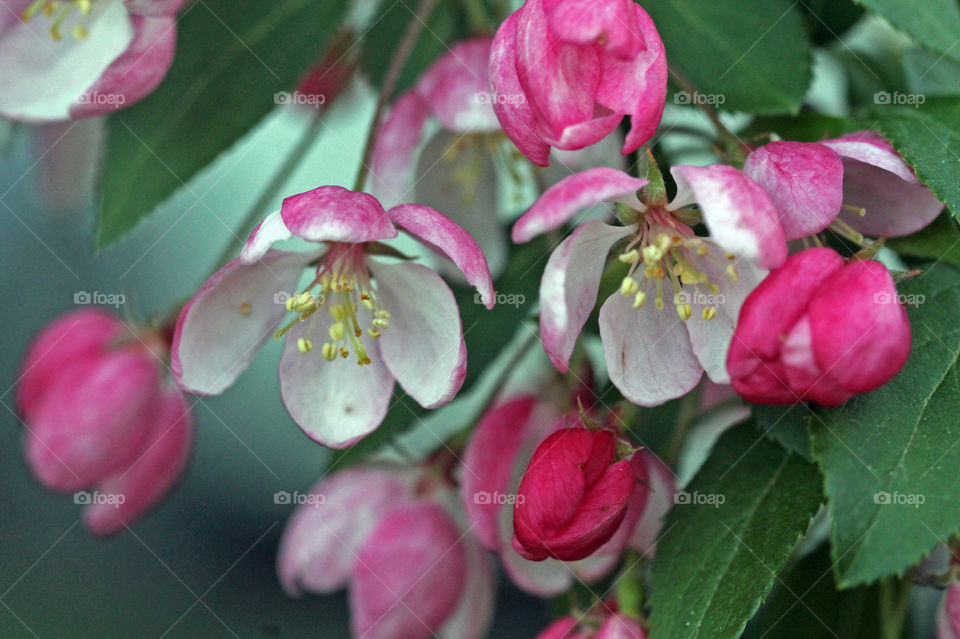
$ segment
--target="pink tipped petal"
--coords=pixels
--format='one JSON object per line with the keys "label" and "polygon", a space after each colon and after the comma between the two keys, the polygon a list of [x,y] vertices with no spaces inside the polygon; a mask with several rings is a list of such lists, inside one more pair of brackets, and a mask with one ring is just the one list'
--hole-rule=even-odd
{"label": "pink tipped petal", "polygon": [[446,129],[461,133],[479,133],[500,131],[500,127],[491,104],[488,79],[488,64],[491,42],[489,37],[481,36],[456,44],[421,77],[416,90],[430,107],[437,118]]}
{"label": "pink tipped petal", "polygon": [[462,228],[448,218],[431,208],[414,204],[405,204],[390,209],[388,215],[393,222],[428,246],[451,259],[463,273],[469,283],[477,289],[485,306],[489,309],[493,308],[495,301],[493,285],[485,256],[476,241]]}
{"label": "pink tipped petal", "polygon": [[176,45],[177,27],[173,17],[145,17],[135,14],[131,18],[134,29],[134,37],[127,49],[107,67],[96,83],[86,90],[70,108],[70,117],[75,118],[87,117],[106,114],[132,105],[145,97],[157,87],[165,76],[173,59]]}
{"label": "pink tipped petal", "polygon": [[786,240],[794,240],[820,232],[831,224],[840,212],[843,201],[844,166],[838,154],[824,144],[783,141],[775,141],[752,152],[745,163],[744,172],[761,186],[771,197],[779,212],[779,216]]}
{"label": "pink tipped petal", "polygon": [[494,110],[504,131],[517,147],[530,161],[539,166],[548,166],[550,147],[544,143],[539,135],[537,118],[520,83],[517,67],[517,36],[518,12],[514,12],[502,23],[495,36],[491,49],[489,65],[489,74],[494,101]]}
{"label": "pink tipped petal", "polygon": [[367,538],[390,509],[411,499],[411,488],[408,476],[390,466],[367,465],[354,467],[333,474],[316,484],[308,495],[308,500],[297,508],[286,525],[279,547],[277,561],[278,578],[287,594],[298,597],[303,591],[324,594],[344,588],[353,572],[357,554]]}
{"label": "pink tipped petal", "polygon": [[481,639],[488,636],[489,628],[493,618],[495,604],[496,580],[492,559],[473,538],[467,536],[461,539],[466,551],[467,565],[464,589],[457,608],[438,632],[439,639]]}
{"label": "pink tipped petal", "polygon": [[635,195],[637,191],[648,183],[647,179],[633,177],[622,171],[603,167],[597,167],[569,176],[547,189],[537,201],[515,224],[512,231],[512,241],[520,243],[529,241],[539,235],[561,227],[583,209],[605,202],[614,202],[621,201],[626,204],[640,205]]}
{"label": "pink tipped petal", "polygon": [[138,15],[153,16],[172,16],[176,14],[179,9],[191,0],[124,0],[124,3],[130,13]]}
{"label": "pink tipped petal", "polygon": [[[184,471],[189,459],[193,437],[192,417],[184,396],[175,386],[160,390],[140,426],[150,433],[140,453],[130,466],[98,484],[97,491],[108,496],[107,502],[93,503],[84,509],[83,517],[85,525],[95,534],[108,535],[119,531],[132,523],[165,496]],[[122,497],[122,503],[109,503],[109,496]]]}
{"label": "pink tipped petal", "polygon": [[531,561],[522,557],[509,542],[500,555],[505,572],[509,577],[521,590],[539,597],[548,598],[558,595],[566,591],[578,578],[570,564],[553,559],[547,559],[543,561]]}
{"label": "pink tipped petal", "polygon": [[380,130],[375,143],[371,161],[371,191],[388,207],[408,201],[413,197],[415,182],[415,171],[418,152],[424,141],[424,128],[430,115],[429,107],[416,91],[410,91],[399,98],[390,110]]}
{"label": "pink tipped petal", "polygon": [[397,232],[377,198],[365,193],[353,191],[337,186],[321,186],[313,190],[285,198],[280,209],[285,226],[295,235],[307,241],[359,243],[393,238],[397,236]]}
{"label": "pink tipped petal", "polygon": [[351,619],[354,635],[368,639],[420,639],[435,634],[446,620],[451,617],[464,590],[467,571],[467,558],[460,534],[445,511],[435,504],[422,503],[395,508],[390,511],[370,535],[359,551],[350,590]]}
{"label": "pink tipped petal", "polygon": [[[326,339],[332,319],[328,313],[318,312],[311,321],[299,323],[288,332],[279,367],[279,374],[283,401],[292,418],[310,438],[330,448],[346,448],[360,440],[379,426],[387,412],[393,391],[394,380],[385,363],[377,341],[364,336],[364,344],[371,363],[363,366],[358,365],[356,354],[352,350],[349,357],[326,362],[319,347],[302,354],[297,345],[298,338],[312,338],[319,342]],[[368,326],[370,321],[362,321],[363,325]]]}
{"label": "pink tipped petal", "polygon": [[284,223],[280,209],[271,214],[261,221],[251,233],[242,250],[240,258],[244,264],[252,264],[264,257],[274,243],[290,239],[293,235]]}
{"label": "pink tipped petal", "polygon": [[380,349],[387,367],[408,394],[426,408],[434,408],[450,401],[462,386],[466,372],[466,352],[457,304],[450,289],[434,271],[421,265],[407,263],[388,266],[369,259],[368,263],[376,281],[378,301],[390,314],[389,327],[383,330],[379,339]]}
{"label": "pink tipped petal", "polygon": [[545,134],[544,139],[559,150],[577,150],[597,143],[615,130],[623,117],[621,113],[609,113],[604,109],[600,109],[598,116],[588,120],[567,125],[557,134]]}
{"label": "pink tipped petal", "polygon": [[594,637],[594,639],[646,639],[647,635],[642,625],[636,620],[621,614],[616,614],[608,617]]}
{"label": "pink tipped petal", "polygon": [[937,639],[960,639],[960,582],[955,581],[951,581],[947,589],[944,594],[937,612],[936,621]]}
{"label": "pink tipped petal", "polygon": [[280,321],[287,313],[285,306],[286,296],[293,292],[303,271],[316,254],[274,251],[257,263],[245,266],[238,258],[229,262],[206,281],[181,311],[176,328],[171,349],[171,370],[180,387],[193,394],[210,395],[217,394],[228,388],[251,362],[260,346],[269,338]]}
{"label": "pink tipped petal", "polygon": [[608,253],[613,245],[631,233],[630,228],[609,226],[596,219],[581,226],[552,253],[545,268],[540,288],[540,328],[543,347],[550,360],[559,371],[566,372],[578,336],[594,308],[602,274]]}
{"label": "pink tipped petal", "polygon": [[674,474],[664,463],[651,452],[644,450],[634,455],[632,462],[635,467],[642,466],[642,470],[638,468],[638,475],[646,477],[648,495],[642,515],[635,525],[628,542],[629,547],[643,554],[648,558],[653,557],[656,544],[659,539],[666,515],[674,503],[675,483]]}
{"label": "pink tipped petal", "polygon": [[550,27],[553,32],[561,35],[562,40],[584,46],[593,46],[602,40],[602,47],[613,56],[624,59],[630,59],[640,54],[646,47],[633,11],[634,3],[629,0],[564,0],[566,1],[549,3],[546,12]]}
{"label": "pink tipped petal", "polygon": [[579,621],[573,617],[565,617],[554,622],[540,633],[535,639],[589,639],[586,635],[578,632]]}
{"label": "pink tipped petal", "polygon": [[687,393],[700,381],[703,370],[692,348],[690,338],[684,323],[678,316],[669,300],[665,301],[664,310],[658,310],[653,302],[655,292],[647,291],[649,299],[646,304],[637,309],[632,308],[632,299],[615,292],[602,306],[599,317],[600,333],[610,379],[629,401],[644,406],[654,406]]}
{"label": "pink tipped petal", "polygon": [[781,358],[786,382],[791,391],[801,398],[827,406],[837,406],[848,400],[854,394],[836,383],[829,375],[825,375],[816,360],[812,339],[809,316],[804,316],[793,328],[783,343]]}
{"label": "pink tipped petal", "polygon": [[[672,167],[671,172],[678,184],[678,200],[682,203],[692,194],[700,209],[711,236],[726,251],[755,262],[765,269],[779,266],[786,259],[787,251],[783,230],[778,220],[779,216],[773,202],[760,186],[736,168],[725,165],[714,165],[703,167],[681,165]],[[677,208],[676,202],[668,208]]]}

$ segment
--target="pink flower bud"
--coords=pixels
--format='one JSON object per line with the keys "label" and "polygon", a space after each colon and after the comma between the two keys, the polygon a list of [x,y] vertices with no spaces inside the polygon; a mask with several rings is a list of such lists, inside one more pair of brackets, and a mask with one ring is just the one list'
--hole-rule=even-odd
{"label": "pink flower bud", "polygon": [[772,271],[750,295],[743,305],[727,359],[727,367],[734,389],[747,400],[763,404],[788,404],[808,400],[828,406],[840,405],[855,394],[871,391],[889,381],[904,365],[909,355],[911,343],[910,326],[893,281],[885,266],[873,260],[846,262],[835,251],[825,248],[812,248],[791,256],[783,266]]}
{"label": "pink flower bud", "polygon": [[955,581],[951,581],[944,595],[938,610],[936,623],[937,629],[937,639],[960,639],[960,582]]}
{"label": "pink flower bud", "polygon": [[547,437],[536,450],[520,485],[514,510],[514,548],[527,559],[537,561],[551,557],[567,561],[582,559],[590,555],[614,536],[624,519],[629,501],[637,482],[635,473],[629,461],[616,459],[616,439],[611,432],[604,430],[593,432],[580,427],[561,430]]}
{"label": "pink flower bud", "polygon": [[537,636],[537,639],[646,639],[646,633],[642,625],[636,620],[621,614],[610,614],[603,622],[599,629],[593,631],[589,629],[589,625],[571,616],[560,619],[549,626]]}

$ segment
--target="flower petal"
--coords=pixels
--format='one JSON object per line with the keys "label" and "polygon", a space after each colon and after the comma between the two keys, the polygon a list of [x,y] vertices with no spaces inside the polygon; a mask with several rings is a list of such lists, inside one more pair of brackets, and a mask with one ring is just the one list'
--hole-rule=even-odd
{"label": "flower petal", "polygon": [[514,242],[520,243],[529,241],[539,235],[561,227],[583,209],[605,202],[619,202],[641,208],[635,193],[649,182],[645,179],[633,177],[623,171],[602,167],[596,167],[567,177],[547,189],[530,209],[516,221],[512,231],[512,238]]}
{"label": "flower petal", "polygon": [[465,585],[458,607],[438,632],[439,639],[481,639],[487,636],[494,613],[496,588],[494,568],[491,558],[472,537],[467,536],[461,539],[466,551],[467,569],[465,576]]}
{"label": "flower petal", "polygon": [[539,166],[548,166],[550,147],[544,143],[538,132],[538,120],[521,86],[517,69],[517,37],[518,11],[506,19],[498,29],[492,44],[489,65],[489,75],[494,95],[494,110],[504,131],[517,147],[530,161]]}
{"label": "flower petal", "polygon": [[958,639],[960,636],[960,582],[955,581],[951,581],[944,594],[937,611],[936,621],[937,633],[937,639]]}
{"label": "flower petal", "polygon": [[646,47],[639,25],[633,12],[634,3],[629,0],[566,0],[562,2],[554,2],[547,6],[546,13],[552,32],[561,34],[564,41],[584,46],[593,46],[601,40],[603,49],[612,56],[623,59],[631,59],[639,55]]}
{"label": "flower petal", "polygon": [[322,186],[312,190],[285,198],[281,207],[281,214],[285,225],[293,234],[305,240],[315,242],[336,242],[359,243],[393,238],[397,236],[397,232],[379,201],[369,194],[349,190],[339,186]]}
{"label": "flower petal", "polygon": [[677,182],[678,192],[676,199],[667,209],[674,210],[685,204],[692,195],[699,206],[711,236],[723,249],[735,255],[754,261],[764,268],[778,267],[786,259],[787,251],[783,230],[778,220],[778,214],[774,203],[759,185],[742,172],[728,165],[714,165],[703,167],[680,165],[671,168],[671,172]]}
{"label": "flower petal", "polygon": [[340,471],[317,483],[312,489],[306,501],[295,510],[285,527],[278,551],[277,562],[278,577],[287,595],[296,596],[305,591],[323,595],[344,588],[353,572],[358,551],[389,509],[410,499],[412,488],[408,475],[389,465],[363,465]]}
{"label": "flower petal", "polygon": [[609,616],[594,637],[594,639],[646,639],[647,635],[642,625],[636,620],[621,614],[617,614]]}
{"label": "flower petal", "polygon": [[675,483],[674,474],[663,461],[646,449],[635,454],[632,460],[639,476],[645,476],[648,487],[648,496],[643,511],[632,532],[628,542],[629,547],[649,558],[653,557],[655,549],[666,515],[674,503]]}
{"label": "flower petal", "polygon": [[824,144],[786,141],[776,141],[754,150],[747,159],[743,171],[761,186],[771,197],[779,212],[779,218],[787,241],[794,240],[820,232],[829,226],[839,214],[843,201],[844,166],[839,155]]}
{"label": "flower petal", "polygon": [[138,15],[153,16],[173,16],[188,0],[123,0],[125,5],[130,13]]}
{"label": "flower petal", "polygon": [[500,126],[489,99],[488,62],[492,39],[486,36],[480,36],[456,44],[421,76],[416,89],[441,123],[446,129],[460,133],[479,133],[500,131]]}
{"label": "flower petal", "polygon": [[654,406],[688,393],[699,381],[704,371],[692,349],[689,335],[683,322],[667,302],[663,310],[658,310],[652,299],[638,309],[632,307],[632,299],[614,292],[601,307],[599,319],[600,333],[610,379],[629,401],[642,406]]}
{"label": "flower petal", "polygon": [[629,228],[610,226],[595,219],[581,226],[570,236],[561,243],[551,255],[545,268],[540,287],[540,328],[543,347],[550,360],[559,371],[566,372],[579,334],[595,306],[601,278],[608,252],[617,241],[626,237],[632,232]]}
{"label": "flower petal", "polygon": [[261,221],[251,233],[242,250],[240,258],[244,264],[252,264],[261,259],[275,242],[289,240],[293,235],[283,222],[281,211],[277,210]]}
{"label": "flower petal", "polygon": [[466,551],[451,517],[439,506],[428,502],[397,507],[391,510],[369,536],[358,553],[350,590],[351,623],[354,635],[368,639],[420,639],[434,634],[453,613],[464,590],[467,565]]}
{"label": "flower petal", "polygon": [[171,370],[181,389],[199,395],[215,395],[228,388],[251,362],[260,346],[269,338],[277,325],[287,313],[283,299],[276,297],[293,291],[308,262],[315,258],[316,254],[273,251],[257,263],[246,265],[239,259],[232,260],[208,279],[182,309],[176,326],[171,349]]}
{"label": "flower petal", "polygon": [[410,91],[399,98],[391,108],[377,136],[371,160],[370,183],[371,192],[387,206],[394,206],[412,199],[415,185],[414,173],[417,162],[418,150],[424,141],[425,126],[431,114],[429,107],[416,91]]}
{"label": "flower petal", "polygon": [[395,223],[429,247],[450,258],[463,273],[469,283],[477,289],[485,306],[489,309],[493,308],[495,301],[493,284],[485,257],[476,241],[461,227],[437,211],[428,207],[414,204],[405,204],[393,208],[388,212],[389,218]]}
{"label": "flower petal", "polygon": [[390,313],[389,328],[384,329],[379,339],[381,352],[387,367],[408,394],[426,408],[434,408],[450,401],[462,386],[466,372],[466,352],[458,308],[450,289],[434,271],[421,265],[408,263],[391,265],[383,264],[371,259],[367,261],[377,284],[377,294],[380,305]]}

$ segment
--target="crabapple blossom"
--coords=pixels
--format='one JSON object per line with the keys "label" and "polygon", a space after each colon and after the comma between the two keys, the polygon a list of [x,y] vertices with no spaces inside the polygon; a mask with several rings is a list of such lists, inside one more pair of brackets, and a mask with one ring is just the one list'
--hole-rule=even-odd
{"label": "crabapple blossom", "polygon": [[597,628],[593,619],[578,619],[572,616],[559,619],[549,626],[538,635],[536,639],[646,639],[646,632],[640,622],[625,615],[613,613],[607,616]]}
{"label": "crabapple blossom", "polygon": [[156,504],[182,474],[189,457],[193,433],[191,414],[182,394],[170,380],[163,380],[162,360],[167,348],[161,336],[148,330],[135,335],[120,319],[100,309],[85,309],[64,315],[44,328],[37,336],[25,355],[18,390],[18,408],[25,424],[24,446],[27,462],[38,481],[49,489],[66,492],[94,489],[96,493],[77,499],[86,505],[82,516],[87,527],[96,534],[111,534],[124,528]]}
{"label": "crabapple blossom", "polygon": [[[240,256],[211,276],[182,310],[173,339],[172,368],[177,382],[188,392],[207,395],[220,393],[232,384],[270,335],[287,340],[279,368],[282,399],[292,417],[311,438],[330,447],[347,447],[378,427],[387,411],[395,380],[421,405],[430,409],[449,402],[461,388],[466,370],[466,353],[458,307],[451,291],[438,274],[424,266],[408,262],[390,263],[376,256],[392,253],[378,241],[396,237],[400,228],[452,260],[491,309],[494,302],[493,286],[483,253],[468,233],[432,208],[408,204],[385,210],[373,196],[336,186],[325,186],[284,199],[281,210],[270,215],[252,232]],[[294,236],[322,246],[303,252],[276,251],[271,244]],[[291,295],[306,270],[313,274],[308,285]],[[289,312],[295,316],[280,327]]]}
{"label": "crabapple blossom", "polygon": [[134,104],[154,90],[164,77],[173,59],[176,42],[176,13],[186,0],[11,0],[0,17],[0,82],[4,89],[0,97],[0,113],[6,117],[35,122],[56,121],[101,115]]}
{"label": "crabapple blossom", "polygon": [[504,130],[524,155],[534,163],[543,166],[548,165],[550,147],[573,151],[594,144],[615,130],[625,115],[631,115],[631,127],[623,147],[624,154],[635,151],[653,135],[662,115],[666,95],[667,65],[663,44],[652,20],[640,6],[629,0],[528,0],[501,24],[494,39],[490,57],[490,77],[495,99],[494,108]]}
{"label": "crabapple blossom", "polygon": [[[726,165],[699,167],[681,165],[671,168],[679,190],[671,204],[651,189],[642,203],[636,193],[650,182],[613,169],[595,168],[570,176],[547,190],[513,227],[513,241],[525,242],[542,233],[559,228],[583,208],[603,202],[614,202],[623,225],[613,226],[596,219],[581,225],[555,249],[547,263],[540,287],[540,324],[543,347],[556,369],[566,372],[578,335],[594,308],[609,251],[618,245],[616,260],[626,267],[619,290],[610,295],[600,310],[599,321],[608,374],[623,396],[636,404],[653,406],[684,394],[697,385],[704,371],[717,383],[729,383],[725,367],[726,353],[742,300],[762,278],[763,269],[778,266],[786,259],[787,248],[774,204],[760,186],[741,171]],[[692,229],[684,207],[696,203],[711,236],[699,238]],[[676,312],[665,312],[668,304],[674,305]]]}
{"label": "crabapple blossom", "polygon": [[870,260],[845,261],[837,252],[827,248],[811,248],[791,256],[784,265],[772,271],[744,302],[727,360],[733,388],[748,401],[764,404],[788,404],[808,400],[827,406],[841,405],[855,394],[868,392],[886,383],[903,367],[910,353],[911,334],[906,312],[899,300],[893,280],[884,264]]}
{"label": "crabapple blossom", "polygon": [[960,582],[955,580],[951,580],[942,598],[936,617],[937,639],[956,639],[960,638]]}
{"label": "crabapple blossom", "polygon": [[494,578],[490,559],[473,538],[464,533],[456,515],[456,500],[451,488],[426,469],[416,469],[388,464],[369,464],[338,472],[319,482],[289,520],[278,550],[278,576],[286,592],[295,597],[303,592],[328,593],[348,586],[353,636],[368,639],[424,639],[435,636],[445,639],[478,639],[484,636],[493,614]]}

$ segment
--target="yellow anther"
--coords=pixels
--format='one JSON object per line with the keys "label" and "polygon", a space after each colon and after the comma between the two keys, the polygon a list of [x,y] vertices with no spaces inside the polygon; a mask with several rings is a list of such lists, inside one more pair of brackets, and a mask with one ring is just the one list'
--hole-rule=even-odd
{"label": "yellow anther", "polygon": [[345,325],[341,322],[336,322],[330,326],[328,332],[331,339],[336,342],[344,339],[345,335]]}
{"label": "yellow anther", "polygon": [[362,331],[358,326],[354,328],[354,335],[357,337],[361,337],[362,335]]}
{"label": "yellow anther", "polygon": [[331,278],[329,274],[324,274],[320,279],[320,284],[324,292],[329,292],[331,289]]}
{"label": "yellow anther", "polygon": [[332,361],[336,359],[337,355],[337,349],[335,344],[329,343],[324,343],[321,350],[324,359],[328,361]]}
{"label": "yellow anther", "polygon": [[249,316],[252,310],[251,304],[247,302],[243,302],[239,308],[239,312],[244,316]]}
{"label": "yellow anther", "polygon": [[347,314],[343,306],[339,305],[331,306],[329,311],[335,321],[340,322],[346,318]]}
{"label": "yellow anther", "polygon": [[736,256],[731,253],[727,252],[725,255],[726,259],[732,261],[736,259]]}
{"label": "yellow anther", "polygon": [[658,296],[655,301],[655,307],[659,310],[663,310],[664,307],[662,297]]}
{"label": "yellow anther", "polygon": [[285,303],[285,307],[288,312],[289,312],[293,311],[293,309],[295,297],[288,297]]}
{"label": "yellow anther", "polygon": [[633,295],[638,291],[639,287],[637,281],[630,277],[626,277],[621,281],[620,292],[625,298]]}
{"label": "yellow anther", "polygon": [[645,291],[638,291],[635,296],[633,301],[632,306],[635,309],[642,307],[646,302],[647,297]]}
{"label": "yellow anther", "polygon": [[372,328],[367,330],[370,337],[375,339],[380,337],[381,336],[381,332],[377,329]]}
{"label": "yellow anther", "polygon": [[77,24],[72,27],[71,32],[73,36],[76,40],[82,40],[88,37],[89,34],[86,28],[81,25]]}
{"label": "yellow anther", "polygon": [[680,243],[682,238],[678,236],[671,237],[665,234],[661,234],[656,239],[656,245],[662,253],[665,253],[676,244]]}
{"label": "yellow anther", "polygon": [[308,352],[312,349],[312,342],[308,339],[302,338],[298,338],[297,343],[297,347],[301,354],[304,354]]}
{"label": "yellow anther", "polygon": [[375,326],[381,329],[385,329],[389,327],[389,321],[386,319],[382,319],[378,318],[373,320],[372,323]]}
{"label": "yellow anther", "polygon": [[361,299],[361,303],[363,306],[369,310],[374,310],[375,306],[372,300],[368,298],[366,299]]}
{"label": "yellow anther", "polygon": [[678,304],[676,307],[680,319],[684,321],[689,320],[692,315],[692,308],[690,304]]}
{"label": "yellow anther", "polygon": [[718,310],[714,307],[705,307],[702,312],[702,316],[704,320],[711,320],[715,318]]}
{"label": "yellow anther", "polygon": [[660,261],[663,256],[663,251],[656,246],[649,245],[644,247],[642,252],[644,262],[648,264],[654,264]]}
{"label": "yellow anther", "polygon": [[700,245],[697,249],[697,254],[702,257],[707,256],[709,253],[709,249],[710,248],[705,245]]}
{"label": "yellow anther", "polygon": [[647,267],[644,272],[645,276],[649,279],[658,279],[662,280],[666,275],[665,271],[662,266],[655,266]]}
{"label": "yellow anther", "polygon": [[369,357],[365,356],[362,358],[358,359],[358,362],[357,362],[359,366],[363,366],[371,364],[371,360]]}
{"label": "yellow anther", "polygon": [[346,358],[349,356],[349,352],[347,348],[345,347],[341,347],[339,351],[341,358]]}
{"label": "yellow anther", "polygon": [[701,280],[704,276],[696,271],[692,270],[684,269],[680,273],[681,283],[686,284],[693,285],[701,282]]}
{"label": "yellow anther", "polygon": [[727,264],[726,271],[728,276],[732,282],[738,282],[739,278],[738,279],[738,274],[733,264]]}
{"label": "yellow anther", "polygon": [[639,259],[639,253],[636,248],[629,251],[630,252],[623,253],[618,256],[618,260],[623,263],[630,264],[635,264]]}

